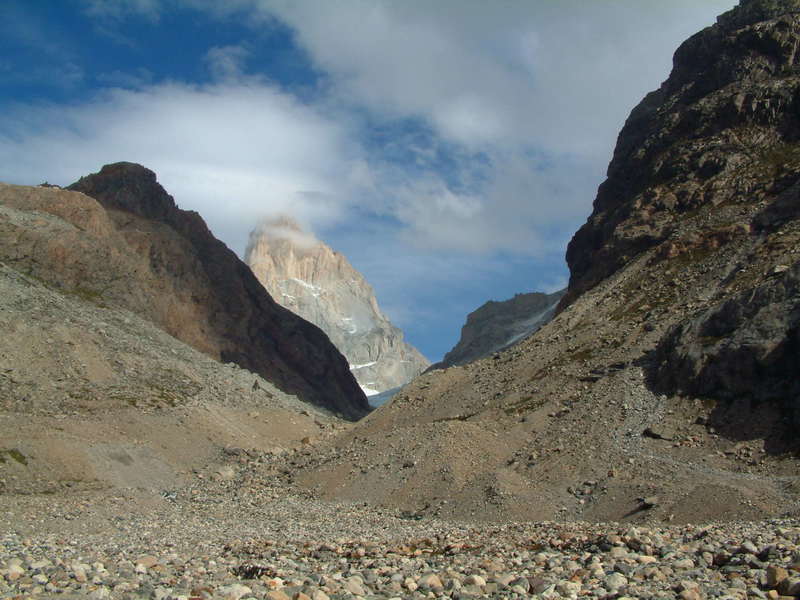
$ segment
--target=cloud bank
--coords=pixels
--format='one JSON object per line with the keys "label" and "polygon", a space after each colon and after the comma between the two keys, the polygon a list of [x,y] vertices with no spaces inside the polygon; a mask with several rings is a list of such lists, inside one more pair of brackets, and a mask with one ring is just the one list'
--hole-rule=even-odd
{"label": "cloud bank", "polygon": [[242,239],[262,215],[281,212],[293,214],[318,228],[338,219],[352,202],[348,193],[350,173],[359,163],[358,157],[349,155],[348,133],[332,120],[266,84],[221,83],[204,86],[170,83],[133,90],[115,89],[103,93],[92,102],[74,107],[52,106],[16,107],[5,121],[0,140],[0,156],[5,178],[37,184],[44,178],[66,184],[106,163],[124,160],[142,163],[156,171],[162,184],[184,208],[198,209],[210,223],[216,234],[241,246]]}

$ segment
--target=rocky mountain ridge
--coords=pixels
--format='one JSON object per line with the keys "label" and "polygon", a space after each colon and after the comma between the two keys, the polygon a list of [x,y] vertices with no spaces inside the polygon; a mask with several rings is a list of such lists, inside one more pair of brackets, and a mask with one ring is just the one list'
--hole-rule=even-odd
{"label": "rocky mountain ridge", "polygon": [[797,1],[747,0],[678,48],[669,79],[633,110],[620,135],[606,182],[600,186],[592,215],[569,244],[570,285],[555,317],[536,333],[510,349],[466,365],[427,373],[304,465],[299,479],[328,498],[366,499],[380,505],[400,507],[412,514],[470,518],[700,522],[800,514],[800,479],[797,474],[796,395],[798,311],[797,265],[800,260],[800,56],[800,14]]}
{"label": "rocky mountain ridge", "polygon": [[155,174],[137,164],[116,163],[72,185],[69,189],[0,185],[0,255],[11,267],[92,301],[133,311],[201,351],[223,362],[232,362],[260,374],[288,392],[354,419],[368,411],[367,401],[349,371],[347,363],[320,330],[273,302],[245,264],[213,236],[197,213],[180,210],[156,180]]}
{"label": "rocky mountain ridge", "polygon": [[[798,132],[797,101],[798,70],[795,46],[800,5],[794,0],[743,0],[737,8],[719,17],[717,24],[693,35],[676,50],[672,73],[659,89],[650,93],[634,108],[620,133],[606,181],[599,188],[592,214],[571,240],[566,255],[571,274],[568,292],[562,307],[644,251],[683,233],[686,219],[699,209],[736,202],[755,203],[767,195],[775,196],[793,182],[799,158],[796,149]],[[724,244],[737,235],[735,223],[726,225],[731,228],[704,232]]]}
{"label": "rocky mountain ridge", "polygon": [[381,312],[372,287],[345,257],[300,228],[296,222],[286,216],[263,223],[252,232],[244,259],[273,298],[281,305],[321,328],[347,359],[352,372],[366,394],[372,395],[402,386],[425,369],[429,363],[415,348],[404,341],[402,332]]}
{"label": "rocky mountain ridge", "polygon": [[536,292],[517,294],[512,298],[504,301],[489,301],[468,315],[458,342],[441,360],[430,368],[443,368],[462,365],[505,349],[517,343],[537,330],[551,319],[559,302],[566,290],[549,294]]}

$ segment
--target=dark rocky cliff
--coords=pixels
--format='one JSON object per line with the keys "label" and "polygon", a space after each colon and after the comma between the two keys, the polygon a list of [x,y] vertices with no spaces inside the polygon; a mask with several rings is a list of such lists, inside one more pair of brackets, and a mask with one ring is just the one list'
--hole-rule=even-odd
{"label": "dark rocky cliff", "polygon": [[[2,249],[4,259],[45,281],[94,301],[129,309],[149,319],[170,334],[222,362],[232,362],[261,375],[285,391],[351,418],[357,418],[369,411],[366,399],[350,372],[346,361],[320,330],[274,302],[242,261],[211,233],[198,213],[181,210],[157,181],[154,172],[133,163],[115,163],[74,183],[68,191],[27,188],[10,189],[3,202],[16,216],[5,221]],[[27,218],[28,214],[49,215],[50,219]]]}
{"label": "dark rocky cliff", "polygon": [[561,309],[653,248],[648,265],[669,275],[683,270],[682,280],[672,286],[687,295],[698,292],[703,301],[683,307],[675,290],[646,298],[651,317],[660,311],[674,322],[651,357],[650,382],[659,391],[738,403],[747,397],[747,414],[753,416],[766,406],[779,407],[781,418],[800,424],[797,375],[800,371],[797,349],[800,319],[797,245],[800,208],[800,2],[796,0],[743,0],[740,6],[719,17],[717,23],[688,39],[675,53],[673,71],[660,89],[648,95],[632,112],[619,137],[607,180],[601,185],[589,220],[575,235],[566,253],[572,276]]}
{"label": "dark rocky cliff", "polygon": [[800,261],[792,267],[780,265],[775,269],[773,278],[750,290],[746,290],[719,305],[704,311],[692,319],[673,328],[659,346],[653,378],[662,391],[733,401],[746,398],[752,410],[765,402],[772,402],[790,422],[795,432],[800,425],[800,290]]}
{"label": "dark rocky cliff", "polygon": [[767,195],[773,195],[796,179],[800,156],[797,144],[800,133],[800,78],[798,48],[800,33],[800,2],[796,0],[743,0],[740,6],[719,17],[717,23],[686,40],[675,53],[673,72],[660,88],[646,96],[632,112],[620,134],[606,181],[600,186],[591,216],[570,241],[566,255],[572,276],[562,308],[647,249],[679,234],[687,214],[733,202],[757,202]]}

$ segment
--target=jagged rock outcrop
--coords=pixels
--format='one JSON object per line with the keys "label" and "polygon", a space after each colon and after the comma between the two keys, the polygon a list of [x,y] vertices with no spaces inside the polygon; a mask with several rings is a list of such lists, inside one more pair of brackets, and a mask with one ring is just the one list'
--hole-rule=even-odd
{"label": "jagged rock outcrop", "polygon": [[346,258],[301,229],[294,220],[285,217],[263,223],[253,231],[245,256],[245,261],[273,298],[285,307],[321,328],[348,360],[353,374],[368,395],[402,386],[427,367],[429,363],[415,348],[404,341],[402,332],[380,311],[372,288]]}
{"label": "jagged rock outcrop", "polygon": [[430,368],[445,368],[456,365],[462,365],[505,349],[520,341],[537,330],[551,319],[558,303],[566,290],[562,290],[551,294],[546,294],[538,292],[519,294],[505,301],[489,301],[468,315],[458,342],[444,357],[441,361]]}
{"label": "jagged rock outcrop", "polygon": [[175,337],[222,362],[232,362],[260,374],[286,392],[355,419],[368,412],[368,406],[343,357],[316,326],[306,322],[273,301],[241,260],[210,233],[199,214],[177,208],[171,196],[157,183],[155,173],[133,163],[116,163],[80,180],[66,190],[3,185],[0,189],[0,252],[5,262],[50,284],[94,302],[129,309],[156,324]]}
{"label": "jagged rock outcrop", "polygon": [[792,267],[777,265],[772,278],[750,290],[745,291],[677,326],[663,339],[657,350],[657,366],[653,374],[654,382],[662,391],[734,401],[743,398],[756,405],[766,402],[777,403],[781,411],[792,419],[795,430],[800,426],[800,310],[800,261]]}
{"label": "jagged rock outcrop", "polygon": [[[797,307],[790,298],[797,290],[789,267],[797,258],[788,259],[780,284],[757,275],[741,276],[749,265],[777,253],[800,216],[800,3],[796,0],[743,0],[739,7],[721,16],[716,24],[691,37],[675,53],[673,72],[659,90],[648,95],[632,113],[621,133],[607,179],[600,187],[592,215],[571,241],[567,255],[572,272],[566,304],[654,246],[657,250],[650,263],[711,260],[705,277],[722,279],[720,287],[707,295],[712,304],[701,314],[674,326],[659,346],[652,380],[667,391],[731,400],[742,396],[777,399],[792,416],[796,410],[784,399],[791,396],[798,364],[790,355],[796,343]],[[734,245],[749,251],[746,259],[724,260],[725,248]],[[673,304],[663,297],[656,302]]]}
{"label": "jagged rock outcrop", "polygon": [[739,7],[719,17],[718,22],[691,37],[676,50],[673,71],[659,89],[647,95],[631,114],[620,133],[606,181],[600,186],[591,217],[568,244],[567,259],[571,273],[569,288],[562,307],[648,249],[680,233],[687,215],[702,208],[742,202],[757,203],[765,194],[774,195],[794,179],[800,159],[797,143],[800,132],[800,83],[798,41],[800,26],[800,2],[796,0],[742,0]]}

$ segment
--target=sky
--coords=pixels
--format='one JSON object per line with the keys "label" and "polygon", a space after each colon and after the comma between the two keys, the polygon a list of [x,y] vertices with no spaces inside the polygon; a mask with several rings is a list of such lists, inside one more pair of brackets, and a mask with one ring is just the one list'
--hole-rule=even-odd
{"label": "sky", "polygon": [[618,133],[631,109],[668,76],[673,52],[681,42],[737,3],[729,0],[226,0],[0,0],[0,182],[35,185],[45,181],[65,186],[113,161],[133,161],[152,169],[181,208],[199,211],[216,236],[242,257],[250,230],[262,219],[287,213],[348,259],[374,287],[382,310],[429,359],[436,361],[456,343],[467,314],[489,300],[504,300],[519,292],[553,292],[567,285],[566,244],[588,215],[610,159]]}

